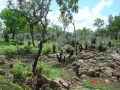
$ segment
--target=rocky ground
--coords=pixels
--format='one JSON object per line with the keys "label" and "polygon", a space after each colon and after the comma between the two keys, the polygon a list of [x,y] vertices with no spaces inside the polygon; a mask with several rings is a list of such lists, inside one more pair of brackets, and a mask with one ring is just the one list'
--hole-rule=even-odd
{"label": "rocky ground", "polygon": [[[86,88],[82,83],[86,82],[88,79],[91,84],[95,84],[97,82],[94,80],[102,80],[101,83],[109,85],[110,83],[115,82],[120,82],[120,55],[114,51],[109,50],[105,52],[91,51],[83,50],[82,52],[78,53],[78,55],[77,56],[73,55],[71,58],[67,58],[68,55],[62,55],[66,57],[64,62],[58,62],[57,57],[56,59],[56,54],[49,54],[46,56],[41,56],[40,59],[42,62],[46,62],[50,64],[55,65],[59,70],[63,69],[67,72],[69,72],[69,80],[64,76],[59,77],[53,80],[53,79],[48,78],[42,74],[42,72],[38,70],[38,72],[36,76],[29,82],[25,82],[31,87],[37,86],[36,87],[38,88],[35,90],[68,90],[66,89],[73,90],[103,90],[101,89],[94,89]],[[10,70],[4,70],[4,68],[2,69],[0,69],[0,75],[2,75],[10,80],[11,79],[13,78],[12,74]],[[16,61],[13,59],[9,59],[7,63],[8,63],[9,67],[13,68],[12,67],[12,64]],[[23,60],[22,62],[24,66],[30,65],[33,62],[26,62],[26,60]],[[0,60],[0,65],[4,65],[5,64],[3,60],[1,58]],[[32,73],[33,72],[29,72],[30,76]],[[6,57],[2,56],[0,57],[4,58]],[[18,83],[16,80],[15,83]],[[25,85],[20,84],[23,86]],[[105,90],[110,90],[108,89],[107,89]]]}

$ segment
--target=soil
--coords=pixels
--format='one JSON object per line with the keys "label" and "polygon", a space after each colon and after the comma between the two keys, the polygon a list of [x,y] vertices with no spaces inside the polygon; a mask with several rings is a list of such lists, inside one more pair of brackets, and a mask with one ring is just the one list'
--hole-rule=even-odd
{"label": "soil", "polygon": [[[103,82],[105,83],[109,83],[105,80],[109,80],[110,82],[110,83],[115,82],[120,82],[120,55],[114,51],[110,50],[105,51],[107,52],[103,52],[93,51],[84,50],[81,52],[79,52],[77,56],[75,55],[69,58],[66,58],[70,55],[66,54],[65,54],[61,57],[66,57],[64,62],[58,62],[57,58],[56,57],[56,53],[54,54],[42,55],[39,59],[39,61],[55,66],[55,68],[58,68],[59,70],[63,70],[69,73],[68,76],[66,76],[64,75],[60,77],[68,83],[70,83],[70,86],[71,90],[93,90],[95,89],[90,89],[85,87],[85,86],[81,83],[86,81],[86,79],[88,80],[97,79],[95,78],[100,79],[105,81]],[[3,76],[9,80],[12,80],[13,82],[18,84],[22,86],[22,87],[26,87],[27,83],[30,87],[29,83],[30,85],[32,81],[25,82],[24,80],[16,80],[18,79],[13,80],[13,75],[11,71],[12,70],[6,70],[7,74]],[[20,62],[21,61],[25,67],[29,65],[31,65],[32,67],[33,59],[30,58],[30,54],[28,58],[28,56],[19,58]],[[12,65],[16,62],[16,59],[7,58],[7,63],[12,69]],[[83,74],[79,77],[76,75],[75,66],[76,68],[78,64],[79,76],[80,74],[80,73],[84,72],[84,74]],[[92,70],[93,71],[94,71],[95,75],[91,76],[90,74]],[[97,77],[96,73],[100,74],[100,76],[98,75]],[[97,56],[98,54],[98,53],[102,56]],[[32,75],[32,72],[28,73],[31,75]],[[110,58],[106,58],[107,55]],[[101,71],[96,71],[98,70],[103,70]],[[101,89],[96,89],[99,90]],[[86,74],[85,72],[86,70]],[[91,71],[90,70],[91,68]]]}

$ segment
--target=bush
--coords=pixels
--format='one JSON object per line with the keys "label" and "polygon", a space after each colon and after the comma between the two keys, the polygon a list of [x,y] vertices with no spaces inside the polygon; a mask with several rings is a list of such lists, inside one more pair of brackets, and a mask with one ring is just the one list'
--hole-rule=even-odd
{"label": "bush", "polygon": [[71,50],[75,50],[73,49],[75,48],[70,45],[68,44],[64,46],[64,47],[66,51],[66,53],[70,53]]}
{"label": "bush", "polygon": [[42,54],[46,55],[47,54],[50,52],[52,52],[52,47],[50,43],[46,43],[43,48],[42,50]]}
{"label": "bush", "polygon": [[23,41],[24,39],[24,38],[23,34],[18,34],[16,38],[17,38],[18,41]]}
{"label": "bush", "polygon": [[3,54],[9,57],[13,57],[13,52],[12,54],[13,51],[11,49],[5,48],[3,52]]}
{"label": "bush", "polygon": [[31,51],[32,47],[26,46],[23,48],[18,48],[18,54],[22,55],[32,53],[32,49]]}
{"label": "bush", "polygon": [[5,42],[9,42],[9,37],[7,33],[4,33],[4,36]]}
{"label": "bush", "polygon": [[41,40],[41,34],[38,33],[34,35],[35,39],[37,40]]}
{"label": "bush", "polygon": [[53,66],[53,65],[46,63],[42,62],[38,62],[37,70],[38,69],[42,67],[43,69],[43,75],[44,75],[49,78],[52,79],[56,79],[54,78],[60,77],[61,74],[59,70],[54,67]]}
{"label": "bush", "polygon": [[60,74],[59,70],[55,69],[47,68],[45,68],[44,72],[43,72],[45,76],[49,78],[54,79],[59,76],[60,76]]}
{"label": "bush", "polygon": [[14,65],[12,69],[13,74],[15,79],[24,79],[25,77],[25,72],[24,74],[25,69],[21,63],[19,62],[15,64]]}
{"label": "bush", "polygon": [[27,32],[24,36],[25,41],[26,40],[30,40],[31,39],[31,35],[28,33]]}
{"label": "bush", "polygon": [[18,85],[13,83],[10,81],[9,81],[2,76],[0,76],[1,84],[0,82],[0,87],[1,89],[0,90],[25,90],[23,88]]}

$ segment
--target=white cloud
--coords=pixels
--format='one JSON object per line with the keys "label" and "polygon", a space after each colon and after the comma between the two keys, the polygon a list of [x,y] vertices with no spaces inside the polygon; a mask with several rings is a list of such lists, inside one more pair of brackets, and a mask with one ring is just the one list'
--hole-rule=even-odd
{"label": "white cloud", "polygon": [[[109,7],[113,4],[113,0],[100,0],[100,1],[94,8],[93,7],[91,12],[90,10],[87,6],[82,9],[79,9],[78,13],[77,14],[73,14],[75,22],[76,28],[77,29],[82,29],[83,27],[92,28],[90,29],[94,30],[97,28],[93,27],[94,20],[97,18],[102,18],[100,19],[104,20],[105,24],[106,22],[107,24],[108,16],[103,16],[102,17],[101,12],[106,6]],[[49,16],[52,21],[55,21],[53,23],[57,24],[61,26],[63,25],[59,23],[61,22],[58,22],[57,16],[58,18],[60,13],[58,10],[56,14],[53,14],[53,12],[50,13]],[[73,26],[70,25],[69,27],[71,32],[72,30],[73,32]]]}
{"label": "white cloud", "polygon": [[100,13],[102,10],[102,8],[103,10],[105,6],[109,6],[108,7],[112,5],[113,1],[114,0],[102,0],[95,6],[96,7],[92,9],[92,13],[93,17],[95,15],[100,15]]}
{"label": "white cloud", "polygon": [[[94,20],[97,18],[102,18],[100,19],[104,20],[105,24],[106,22],[107,24],[108,16],[103,16],[102,17],[101,12],[106,6],[109,7],[113,4],[113,0],[100,0],[100,1],[94,8],[93,7],[91,11],[87,6],[81,9],[79,9],[77,14],[73,14],[75,22],[76,28],[76,29],[80,29],[78,28],[82,29],[83,27],[92,28],[90,29],[95,30],[95,28],[93,26]],[[58,21],[59,14],[60,16],[60,11],[58,10],[55,12],[53,11],[48,14],[48,17],[51,21],[52,22],[61,26],[63,25]],[[4,7],[5,9],[6,1],[6,0],[0,0],[0,9],[1,11]],[[70,31],[73,31],[73,27],[71,24],[69,27]],[[13,0],[15,4],[16,1],[17,0]]]}

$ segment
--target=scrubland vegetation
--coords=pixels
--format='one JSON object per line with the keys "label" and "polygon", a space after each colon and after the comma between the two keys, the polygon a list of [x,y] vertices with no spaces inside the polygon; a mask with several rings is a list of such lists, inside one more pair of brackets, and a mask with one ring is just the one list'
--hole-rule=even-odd
{"label": "scrubland vegetation", "polygon": [[[56,0],[56,1],[60,7],[61,16],[57,19],[62,23],[63,27],[55,24],[51,24],[51,22],[47,16],[50,8],[50,4],[51,0],[44,2],[44,0],[38,1],[40,0],[33,0],[29,1],[17,0],[17,5],[15,6],[11,0],[8,0],[8,7],[3,10],[0,14],[0,18],[3,20],[0,24],[0,30],[1,28],[0,35],[0,90],[114,90],[112,89],[119,90],[120,88],[120,30],[120,25],[119,27],[120,20],[120,16],[115,16],[109,15],[108,17],[109,24],[104,28],[104,21],[99,18],[95,19],[93,26],[97,27],[96,31],[94,31],[89,28],[84,27],[83,29],[75,29],[75,23],[74,18],[72,14],[78,12],[78,6],[77,4],[78,0],[66,0],[63,3],[62,0]],[[65,31],[70,23],[74,26],[74,32]],[[2,26],[3,22],[5,27]]]}

